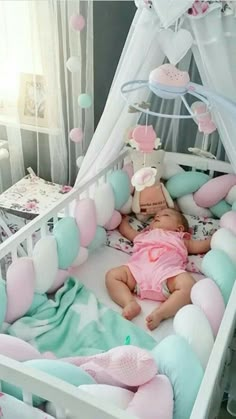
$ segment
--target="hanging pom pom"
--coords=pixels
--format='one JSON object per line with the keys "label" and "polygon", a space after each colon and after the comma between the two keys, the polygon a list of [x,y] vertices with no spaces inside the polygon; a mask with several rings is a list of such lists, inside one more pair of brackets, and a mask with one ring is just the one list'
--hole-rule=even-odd
{"label": "hanging pom pom", "polygon": [[148,153],[152,152],[154,148],[155,144],[156,137],[157,137],[152,125],[147,126],[143,125],[139,125],[133,130],[132,135],[132,137],[138,145],[138,149],[143,152]]}
{"label": "hanging pom pom", "polygon": [[71,73],[80,71],[80,61],[79,57],[75,56],[72,56],[67,60],[66,65],[67,68]]}
{"label": "hanging pom pom", "polygon": [[84,157],[83,155],[82,155],[78,157],[76,161],[76,164],[79,169],[81,168]]}
{"label": "hanging pom pom", "polygon": [[74,128],[70,131],[69,136],[70,140],[76,143],[80,143],[82,141],[83,137],[83,132],[81,128]]}
{"label": "hanging pom pom", "polygon": [[91,96],[85,93],[86,94],[80,94],[78,98],[78,103],[81,108],[87,108],[91,107],[92,103],[92,99]]}
{"label": "hanging pom pom", "polygon": [[85,26],[85,18],[81,15],[77,13],[74,13],[70,18],[70,25],[73,30],[78,31],[82,31]]}

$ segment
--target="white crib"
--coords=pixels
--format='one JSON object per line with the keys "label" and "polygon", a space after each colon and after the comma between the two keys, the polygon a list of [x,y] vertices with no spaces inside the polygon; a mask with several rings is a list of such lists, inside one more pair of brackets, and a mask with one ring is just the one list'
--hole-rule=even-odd
{"label": "white crib", "polygon": [[[66,383],[45,373],[28,368],[17,362],[0,355],[0,378],[24,389],[24,401],[30,404],[32,400],[31,394],[35,394],[60,406],[60,411],[57,412],[57,418],[65,417],[63,411],[67,409],[70,411],[70,418],[95,419],[132,419],[130,415],[108,403],[105,403]],[[216,419],[225,387],[225,378],[230,367],[230,348],[234,332],[236,309],[235,303],[236,299],[236,284],[235,284],[222,321],[204,376],[190,419]],[[32,256],[33,242],[33,235],[39,228],[42,238],[46,233],[48,221],[53,219],[54,224],[62,215],[69,215],[72,202],[80,197],[93,197],[95,187],[106,180],[107,176],[113,171],[123,167],[124,160],[129,152],[125,150],[118,158],[95,177],[83,185],[77,190],[73,190],[66,195],[63,201],[54,205],[47,213],[40,215],[3,243],[0,247],[0,262],[6,255],[11,254],[12,260],[17,259],[19,246],[24,245],[29,256]],[[190,167],[194,170],[208,171],[212,176],[215,172],[228,173],[233,172],[229,163],[207,159],[195,156],[175,153],[166,153],[165,157],[167,161]]]}

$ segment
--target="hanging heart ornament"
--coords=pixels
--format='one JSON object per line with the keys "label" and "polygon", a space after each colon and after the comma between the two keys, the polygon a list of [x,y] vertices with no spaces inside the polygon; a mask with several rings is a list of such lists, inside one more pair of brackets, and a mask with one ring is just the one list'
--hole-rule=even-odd
{"label": "hanging heart ornament", "polygon": [[175,32],[169,29],[164,30],[160,31],[158,37],[158,41],[163,52],[169,60],[171,64],[175,65],[180,62],[183,57],[184,57],[191,47],[193,43],[193,39],[191,33],[184,29],[180,29],[179,31]]}

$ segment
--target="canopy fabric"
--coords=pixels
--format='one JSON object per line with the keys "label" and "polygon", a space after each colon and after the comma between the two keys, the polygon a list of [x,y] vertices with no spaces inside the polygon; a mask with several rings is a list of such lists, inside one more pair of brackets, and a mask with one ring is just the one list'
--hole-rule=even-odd
{"label": "canopy fabric", "polygon": [[[232,100],[236,103],[236,48],[236,18],[234,14],[226,15],[222,14],[221,8],[221,4],[213,4],[206,13],[202,15],[199,19],[189,16],[186,22],[186,26],[192,33],[194,40],[192,50],[203,84],[218,93]],[[235,137],[236,127],[236,120],[219,102],[215,103],[212,99],[210,101],[214,107],[213,116],[229,160],[236,172],[236,141]]]}
{"label": "canopy fabric", "polygon": [[[155,7],[151,10],[141,7],[137,11],[128,36],[114,79],[103,114],[92,140],[77,177],[75,186],[79,186],[97,173],[111,162],[119,153],[123,147],[127,130],[136,124],[140,115],[136,113],[128,113],[128,107],[121,94],[121,87],[123,83],[132,80],[146,80],[152,70],[163,63],[165,56],[158,41],[158,34],[163,28],[163,24],[159,18],[163,18]],[[236,35],[235,14],[222,14],[221,5],[212,3],[204,14],[192,16],[186,13],[182,18],[182,26],[191,32],[193,39],[192,51],[202,80],[203,85],[233,100],[236,98],[236,46],[235,39]],[[210,100],[215,109],[213,114],[221,139],[233,168],[236,172],[236,149],[234,137],[236,130],[236,119],[232,118],[219,101]],[[148,99],[149,93],[147,88],[145,92],[138,91],[133,92],[131,97],[133,102],[139,102]],[[178,110],[178,104],[172,108]],[[175,134],[175,144],[178,139]],[[179,67],[183,69],[182,62]]]}
{"label": "canopy fabric", "polygon": [[[137,10],[130,30],[128,36],[113,82],[106,104],[104,111],[84,159],[76,181],[75,186],[85,182],[113,160],[124,146],[125,137],[128,127],[135,125],[137,118],[137,114],[128,113],[128,109],[120,91],[121,85],[129,80],[136,79],[147,79],[151,70],[152,69],[162,64],[164,56],[157,41],[158,33],[160,29],[158,18],[154,13],[150,13],[148,9]],[[139,92],[133,94],[132,99],[137,102],[139,99]]]}

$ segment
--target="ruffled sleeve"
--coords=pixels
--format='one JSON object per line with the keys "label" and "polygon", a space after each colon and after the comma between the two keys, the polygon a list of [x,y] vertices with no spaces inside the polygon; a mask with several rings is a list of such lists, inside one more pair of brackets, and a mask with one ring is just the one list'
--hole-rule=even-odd
{"label": "ruffled sleeve", "polygon": [[182,234],[182,238],[188,240],[190,240],[192,237],[191,233],[187,232],[183,232]]}

